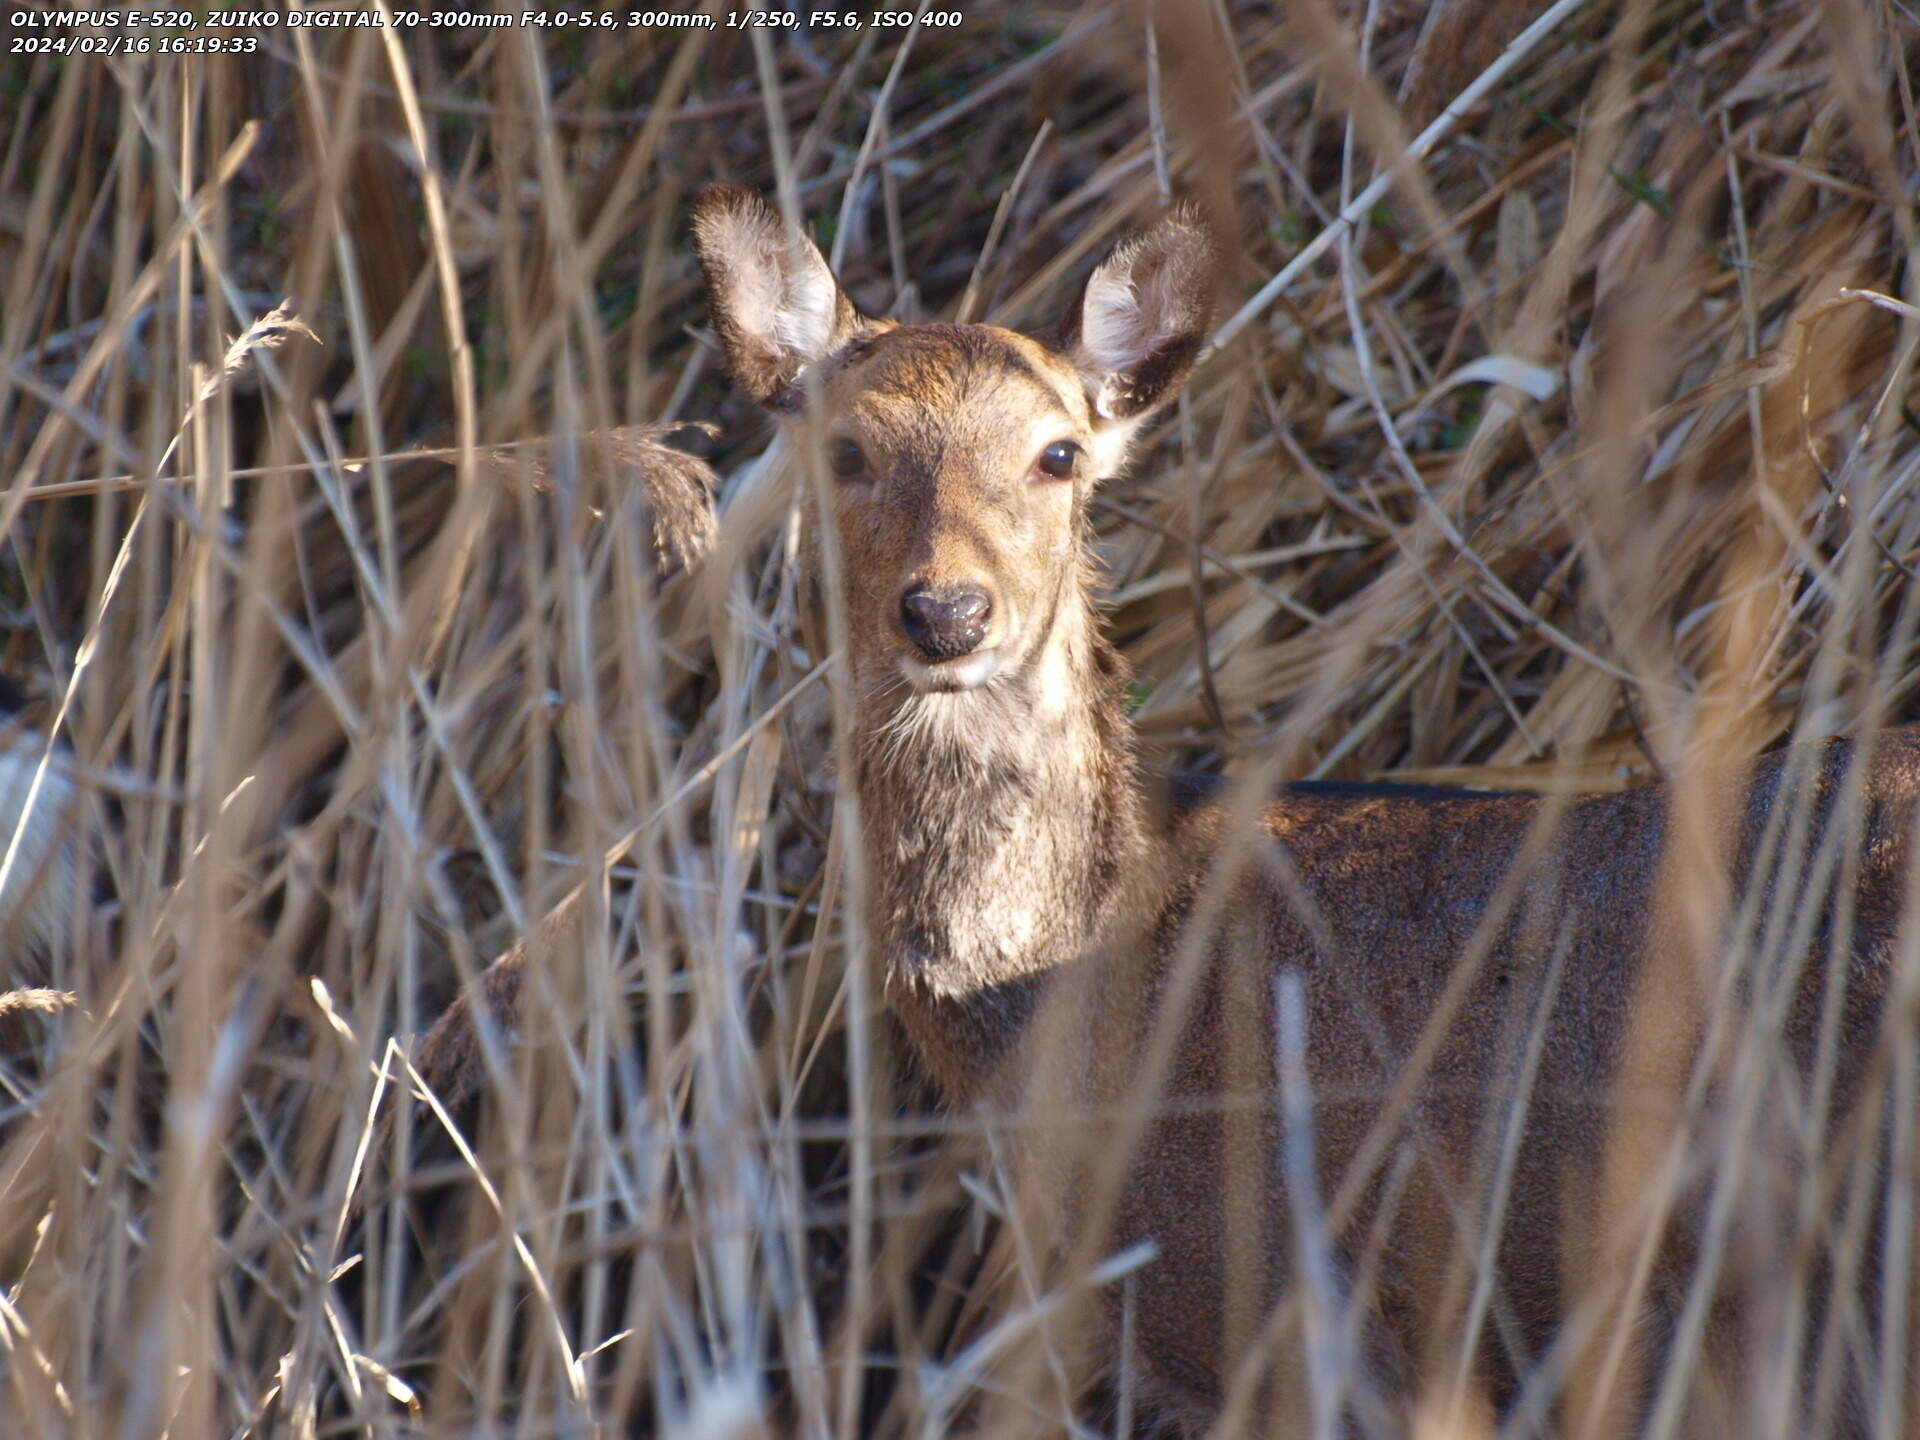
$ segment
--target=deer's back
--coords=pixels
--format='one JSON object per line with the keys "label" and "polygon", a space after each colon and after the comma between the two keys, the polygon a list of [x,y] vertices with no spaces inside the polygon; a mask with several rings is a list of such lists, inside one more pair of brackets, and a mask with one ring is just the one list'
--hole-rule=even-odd
{"label": "deer's back", "polygon": [[[1499,1247],[1501,1343],[1536,1358],[1555,1332],[1575,1243],[1594,1232],[1591,1208],[1615,1117],[1617,1068],[1636,1000],[1652,967],[1682,964],[1699,973],[1671,876],[1663,889],[1671,801],[1663,787],[1563,803],[1556,817],[1535,796],[1293,792],[1273,803],[1236,884],[1210,894],[1215,857],[1234,846],[1220,806],[1201,806],[1180,823],[1180,846],[1196,860],[1166,906],[1145,963],[1145,1008],[1125,1016],[1103,1001],[1102,1025],[1148,1031],[1174,1009],[1185,1021],[1160,1093],[1165,1113],[1149,1125],[1116,1210],[1119,1239],[1153,1236],[1162,1256],[1138,1280],[1140,1347],[1151,1381],[1203,1412],[1219,1402],[1221,1357],[1244,1341],[1234,1317],[1263,1317],[1289,1280],[1294,1247],[1282,1171],[1273,992],[1282,971],[1296,971],[1303,989],[1322,1204],[1349,1190],[1359,1202],[1333,1219],[1348,1283],[1365,1285],[1381,1322],[1372,1338],[1374,1363],[1409,1372],[1432,1337],[1451,1268],[1485,1235],[1492,1176],[1511,1129],[1518,1144]],[[1719,792],[1733,900],[1789,898],[1778,914],[1819,907],[1786,1013],[1787,1047],[1803,1068],[1810,1064],[1839,911],[1851,911],[1835,1109],[1846,1106],[1873,1051],[1906,885],[1906,840],[1920,783],[1920,730],[1882,736],[1846,850],[1851,903],[1839,908],[1804,859],[1837,820],[1853,745],[1772,755]],[[1134,1092],[1143,1042],[1097,1050],[1119,1059],[1094,1079],[1109,1103]],[[1804,796],[1805,834],[1788,829],[1790,861],[1771,862],[1766,822],[1785,794]],[[1390,1098],[1408,1075],[1419,1076],[1402,1113],[1382,1121]],[[1366,1177],[1358,1169],[1379,1124],[1392,1132]]]}

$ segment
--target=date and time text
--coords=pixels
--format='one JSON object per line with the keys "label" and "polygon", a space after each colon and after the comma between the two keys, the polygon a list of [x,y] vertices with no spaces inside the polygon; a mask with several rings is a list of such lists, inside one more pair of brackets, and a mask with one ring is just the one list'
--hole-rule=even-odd
{"label": "date and time text", "polygon": [[4,6],[8,26],[7,54],[127,55],[246,54],[259,49],[266,31],[291,28],[529,28],[553,31],[581,31],[647,28],[692,29],[803,29],[812,30],[909,29],[917,22],[929,28],[958,28],[964,17],[959,9],[822,8],[803,10],[733,9],[719,15],[694,7],[649,9],[550,8],[519,10],[418,9],[388,4],[331,10],[317,6],[246,9],[159,8],[97,9]]}

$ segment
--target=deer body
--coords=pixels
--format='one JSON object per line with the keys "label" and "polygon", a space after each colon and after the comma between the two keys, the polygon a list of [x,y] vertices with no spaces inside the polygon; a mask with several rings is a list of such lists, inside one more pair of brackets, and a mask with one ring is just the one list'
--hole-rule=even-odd
{"label": "deer body", "polygon": [[[1193,216],[1177,212],[1103,263],[1055,345],[987,326],[902,326],[858,314],[813,248],[755,195],[715,186],[696,205],[695,238],[728,363],[751,397],[793,422],[800,449],[821,462],[815,524],[833,535],[848,648],[871,935],[883,959],[887,1001],[951,1101],[1052,1107],[1081,1140],[1082,1164],[1058,1133],[1034,1142],[1035,1172],[1051,1178],[1062,1245],[1086,1226],[1114,1245],[1150,1237],[1161,1256],[1136,1276],[1138,1366],[1165,1406],[1196,1420],[1218,1415],[1269,1311],[1297,1277],[1276,1099],[1275,981],[1300,977],[1323,1201],[1350,1181],[1352,1203],[1329,1220],[1339,1259],[1368,1295],[1367,1351],[1376,1373],[1405,1384],[1446,1352],[1461,1306],[1443,1297],[1488,1225],[1497,1228],[1494,1389],[1548,1350],[1570,1285],[1600,1263],[1602,1169],[1613,1136],[1633,1134],[1621,1059],[1648,970],[1683,966],[1675,1055],[1691,1058],[1714,997],[1688,941],[1689,914],[1661,888],[1671,801],[1661,789],[1582,800],[1546,817],[1537,798],[1290,794],[1267,810],[1249,855],[1237,860],[1226,806],[1150,821],[1120,700],[1126,674],[1092,607],[1084,504],[1094,482],[1118,468],[1137,425],[1176,393],[1199,350],[1210,310],[1211,241]],[[1719,787],[1735,902],[1812,884],[1809,956],[1781,998],[1757,981],[1740,1003],[1784,1012],[1785,1048],[1803,1074],[1814,1064],[1832,965],[1841,965],[1834,1112],[1850,1104],[1874,1053],[1903,914],[1920,736],[1894,731],[1863,762],[1870,817],[1845,869],[1854,924],[1838,957],[1826,877],[1800,858],[1758,868],[1770,819],[1793,787],[1822,835],[1857,756],[1843,743],[1814,759],[1774,757]],[[1098,1194],[1103,1116],[1127,1115],[1160,1032],[1172,1038],[1137,1132],[1107,1215]],[[1656,1345],[1685,1294],[1702,1189],[1693,1187],[1643,1306]],[[1383,1154],[1358,1168],[1397,1084],[1417,1059],[1424,1068]],[[1507,1135],[1516,1147],[1499,1215],[1487,1199]],[[1298,1403],[1282,1362],[1265,1392],[1278,1407]]]}
{"label": "deer body", "polygon": [[[1386,794],[1377,798],[1288,796],[1263,817],[1298,878],[1300,902],[1273,885],[1244,884],[1227,907],[1238,943],[1210,960],[1190,1003],[1163,1094],[1169,1116],[1149,1125],[1116,1207],[1115,1240],[1153,1236],[1161,1256],[1136,1279],[1140,1363],[1176,1411],[1207,1418],[1217,1412],[1234,1355],[1222,1326],[1229,1279],[1223,1194],[1231,1136],[1220,1120],[1183,1117],[1236,1099],[1256,1105],[1257,1258],[1266,1270],[1253,1285],[1262,1314],[1295,1278],[1270,1049],[1237,1078],[1228,1058],[1235,1024],[1271,1043],[1273,980],[1286,968],[1302,974],[1319,1169],[1327,1203],[1358,1162],[1389,1097],[1444,1003],[1535,826],[1542,801],[1518,796],[1433,801]],[[1603,1156],[1629,1095],[1618,1087],[1622,1049],[1650,954],[1672,939],[1675,920],[1654,903],[1665,846],[1667,797],[1655,789],[1576,803],[1555,828],[1534,904],[1523,899],[1489,945],[1425,1069],[1402,1135],[1410,1151],[1387,1240],[1370,1264],[1374,1381],[1408,1389],[1456,1320],[1439,1302],[1452,1265],[1476,1244],[1486,1219],[1487,1167],[1514,1104],[1526,1104],[1495,1260],[1509,1328],[1485,1356],[1496,1393],[1506,1394],[1521,1362],[1544,1356],[1594,1255]],[[1860,922],[1841,1008],[1836,1114],[1849,1106],[1870,1062],[1895,961],[1895,924],[1908,880],[1906,847],[1890,838],[1868,850],[1855,894]],[[1920,787],[1920,737],[1908,730],[1887,736],[1873,759],[1875,782],[1904,834]],[[1812,965],[1792,992],[1783,1029],[1790,1055],[1803,1072],[1813,1065],[1826,970]],[[1787,758],[1770,758],[1741,799],[1734,874],[1748,876]],[[1691,1276],[1692,1245],[1681,1225],[1645,1315],[1647,1336],[1663,1337]],[[1177,938],[1167,924],[1147,967],[1147,1012],[1178,983]],[[1101,1045],[1114,1069],[1095,1083],[1104,1097],[1125,1095],[1136,1043]],[[1365,1252],[1378,1209],[1368,1204],[1335,1231],[1350,1257]],[[1853,754],[1843,745],[1823,757],[1815,784],[1830,803]],[[1544,1025],[1531,1084],[1519,1076],[1532,1026]],[[1177,910],[1204,884],[1205,860],[1194,860]],[[1193,819],[1201,847],[1217,815]],[[1323,931],[1302,922],[1301,909],[1319,909]],[[1702,1197],[1693,1194],[1685,1221],[1697,1220]]]}
{"label": "deer body", "polygon": [[[1152,1240],[1159,1256],[1133,1276],[1135,1367],[1162,1407],[1196,1422],[1219,1416],[1252,1358],[1255,1404],[1295,1408],[1299,1389],[1266,1320],[1299,1279],[1276,1054],[1276,982],[1297,976],[1303,1002],[1318,1181],[1327,1220],[1341,1281],[1366,1311],[1365,1364],[1392,1391],[1450,1359],[1463,1307],[1462,1261],[1493,1231],[1495,1284],[1479,1347],[1495,1393],[1549,1351],[1576,1281],[1598,1263],[1604,1160],[1635,1097],[1620,1087],[1636,1002],[1651,969],[1694,962],[1684,910],[1661,888],[1672,802],[1661,788],[1552,805],[1536,797],[1295,792],[1269,804],[1249,845],[1225,802],[1160,815],[1144,794],[1122,698],[1127,675],[1092,606],[1085,506],[1094,482],[1118,469],[1135,428],[1177,391],[1201,346],[1214,260],[1203,227],[1179,212],[1097,268],[1078,313],[1053,344],[987,326],[904,326],[859,315],[814,249],[754,194],[715,186],[696,205],[696,241],[732,373],[822,464],[814,523],[834,538],[853,704],[852,782],[860,796],[870,937],[882,958],[886,999],[933,1078],[956,1107],[1028,1108],[1060,1248]],[[1770,758],[1719,788],[1734,906],[1788,886],[1808,889],[1808,960],[1776,1005],[1787,1054],[1803,1074],[1815,1063],[1823,1019],[1837,1025],[1832,1110],[1846,1112],[1880,1050],[1920,779],[1920,734],[1895,730],[1864,756],[1848,743]],[[1861,765],[1869,818],[1843,849],[1852,929],[1831,923],[1832,872],[1765,860],[1769,822],[1788,789],[1810,797],[1813,837],[1851,822],[1837,804]],[[1685,1296],[1702,1189],[1693,1187],[1645,1300],[1646,1335],[1655,1349]],[[1680,1050],[1692,1056],[1715,981],[1700,973]],[[1746,1003],[1764,1010],[1773,991],[1754,981]],[[1416,1060],[1418,1080],[1387,1113]]]}
{"label": "deer body", "polygon": [[[1151,1394],[1169,1411],[1201,1422],[1217,1415],[1237,1358],[1224,1327],[1229,1278],[1224,1199],[1231,1139],[1219,1112],[1237,1100],[1255,1114],[1255,1278],[1239,1273],[1261,1315],[1295,1278],[1270,1049],[1237,1077],[1229,1058],[1233,1027],[1271,1044],[1273,981],[1288,968],[1303,975],[1320,1166],[1329,1194],[1349,1172],[1537,822],[1543,801],[1530,796],[1411,797],[1384,786],[1378,795],[1296,793],[1274,802],[1261,819],[1326,930],[1318,937],[1280,886],[1244,881],[1221,908],[1231,934],[1176,1005],[1182,1033],[1157,1099],[1166,1112],[1141,1134],[1111,1217],[1112,1246],[1151,1238],[1159,1255],[1135,1277],[1137,1364]],[[1218,807],[1197,808],[1158,834],[1144,818],[1113,680],[1102,664],[1079,676],[1088,713],[1072,763],[1057,755],[1060,722],[1002,713],[974,746],[879,747],[886,719],[861,713],[859,747],[874,939],[884,958],[888,1003],[949,1099],[1014,1105],[1042,1061],[1023,1050],[1050,978],[1089,968],[1071,1012],[1069,1107],[1096,1116],[1123,1109],[1166,996],[1181,991],[1181,924],[1205,889],[1224,823]],[[1400,1219],[1371,1279],[1376,1377],[1409,1385],[1438,1323],[1432,1303],[1482,1217],[1477,1173],[1512,1103],[1528,1104],[1497,1256],[1512,1343],[1535,1359],[1552,1343],[1594,1219],[1580,1204],[1596,1192],[1616,1106],[1616,1069],[1649,946],[1668,924],[1652,907],[1665,846],[1667,796],[1656,788],[1576,802],[1555,827],[1552,851],[1572,868],[1604,855],[1605,865],[1564,876],[1543,907],[1520,904],[1489,949],[1426,1073],[1409,1133],[1417,1154],[1396,1205]],[[1838,1107],[1851,1099],[1875,1044],[1907,876],[1906,834],[1920,790],[1920,733],[1886,735],[1871,762],[1886,821],[1859,875],[1854,969],[1842,1003]],[[1790,757],[1766,760],[1739,801],[1735,876],[1748,875]],[[1813,966],[1800,984],[1785,1028],[1795,1061],[1811,1066],[1825,971]],[[1539,1077],[1524,1091],[1516,1079],[1527,1025],[1545,1015]],[[1840,791],[1853,749],[1838,744],[1823,757],[1815,783],[1829,801]],[[1687,1266],[1678,1261],[1648,1320],[1661,1327],[1684,1292]],[[1340,1235],[1360,1247],[1376,1212],[1364,1207]],[[1504,1394],[1516,1362],[1495,1356],[1494,1386]],[[1071,1197],[1084,1177],[1056,1174],[1053,1188]],[[1067,1201],[1059,1222],[1069,1235],[1082,1218]],[[1556,940],[1566,948],[1545,998]]]}
{"label": "deer body", "polygon": [[[696,206],[696,238],[730,367],[755,399],[789,418],[827,468],[815,521],[834,535],[848,641],[871,930],[884,961],[887,1000],[950,1099],[1054,1108],[1080,1130],[1085,1162],[1062,1161],[1060,1134],[1035,1141],[1035,1172],[1051,1179],[1061,1233],[1153,1240],[1161,1257],[1136,1277],[1139,1367],[1167,1408],[1199,1420],[1218,1414],[1267,1314],[1297,1276],[1277,1106],[1275,982],[1291,971],[1303,991],[1322,1201],[1353,1191],[1329,1229],[1346,1269],[1364,1272],[1370,1364],[1401,1386],[1443,1357],[1458,1325],[1461,1261],[1493,1226],[1501,1344],[1486,1346],[1495,1390],[1547,1351],[1564,1316],[1568,1286],[1599,1266],[1609,1144],[1638,1142],[1621,1058],[1649,970],[1666,975],[1673,1036],[1651,1075],[1679,1092],[1715,1000],[1681,905],[1661,887],[1671,801],[1661,789],[1577,801],[1555,816],[1536,798],[1291,794],[1266,811],[1250,858],[1236,859],[1225,806],[1150,824],[1120,699],[1124,670],[1091,605],[1084,504],[1092,483],[1118,468],[1133,430],[1184,381],[1207,325],[1212,246],[1194,217],[1178,212],[1099,266],[1057,346],[986,326],[900,326],[859,316],[813,249],[752,194],[715,187]],[[1829,1000],[1837,1033],[1834,1113],[1851,1104],[1874,1052],[1894,966],[1920,766],[1920,736],[1894,731],[1865,760],[1866,832],[1843,837],[1852,928],[1834,924],[1829,876],[1801,857],[1762,864],[1769,824],[1792,788],[1811,817],[1813,856],[1858,756],[1844,743],[1814,759],[1773,757],[1708,798],[1728,824],[1734,903],[1792,886],[1795,914],[1816,911],[1804,962],[1782,992],[1758,979],[1735,1002],[1777,1016],[1797,1071],[1812,1069]],[[1686,1295],[1702,1188],[1687,1195],[1642,1308],[1656,1346]],[[1113,1142],[1131,1153],[1103,1216],[1099,1129],[1146,1100],[1151,1116]],[[1361,1162],[1383,1122],[1407,1160]],[[1264,1394],[1284,1409],[1301,1398],[1282,1361]],[[1420,1076],[1402,1115],[1382,1117],[1404,1072]],[[1491,1185],[1509,1138],[1511,1181]],[[1708,1329],[1739,1328],[1721,1303]],[[1164,1074],[1146,1059],[1165,1031]]]}

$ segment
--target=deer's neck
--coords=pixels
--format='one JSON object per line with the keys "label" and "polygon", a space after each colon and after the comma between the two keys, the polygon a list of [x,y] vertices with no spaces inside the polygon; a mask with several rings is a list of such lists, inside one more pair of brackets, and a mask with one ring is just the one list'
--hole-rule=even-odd
{"label": "deer's neck", "polygon": [[1129,726],[1121,709],[1125,665],[1100,634],[1094,616],[1077,593],[1063,604],[1047,641],[1028,670],[970,692],[877,699],[862,710],[858,757],[871,926],[885,958],[887,998],[937,1082],[956,1100],[975,1092],[1019,1044],[1048,973],[1088,955],[1114,921],[1146,844]]}

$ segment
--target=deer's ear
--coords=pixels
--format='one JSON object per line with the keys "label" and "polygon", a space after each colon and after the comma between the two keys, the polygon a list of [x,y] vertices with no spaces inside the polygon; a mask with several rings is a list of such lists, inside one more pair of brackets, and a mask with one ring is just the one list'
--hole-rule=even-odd
{"label": "deer's ear", "polygon": [[1177,395],[1204,343],[1211,318],[1218,263],[1213,234],[1195,207],[1178,207],[1145,232],[1124,242],[1093,272],[1077,313],[1068,324],[1067,350],[1082,377],[1099,417],[1113,422],[1140,419]]}
{"label": "deer's ear", "polygon": [[706,278],[714,326],[736,381],[757,403],[772,408],[788,408],[800,370],[838,348],[861,328],[862,317],[843,293],[818,249],[803,234],[790,234],[779,212],[758,194],[740,187],[715,184],[704,189],[693,206],[694,245]]}

